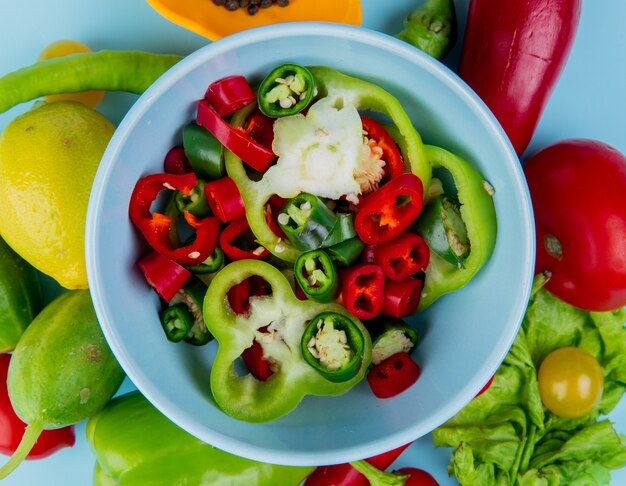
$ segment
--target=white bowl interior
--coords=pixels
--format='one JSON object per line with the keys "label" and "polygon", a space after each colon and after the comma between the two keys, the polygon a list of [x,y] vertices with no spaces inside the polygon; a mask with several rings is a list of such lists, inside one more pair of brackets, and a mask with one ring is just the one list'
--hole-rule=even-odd
{"label": "white bowl interior", "polygon": [[[297,465],[331,464],[370,456],[401,445],[426,434],[459,411],[468,402],[495,371],[515,337],[525,309],[531,283],[534,258],[534,232],[529,197],[519,163],[498,123],[477,97],[449,69],[415,49],[386,35],[359,28],[319,23],[295,23],[255,29],[228,37],[194,52],[159,79],[135,104],[118,128],[104,156],[95,181],[88,212],[86,253],[90,286],[96,309],[105,335],[115,355],[137,388],[172,421],[201,439],[231,453],[266,462]],[[181,128],[195,117],[195,102],[202,97],[209,83],[227,75],[242,74],[258,79],[272,68],[287,60],[307,65],[326,65],[377,83],[399,98],[426,143],[442,146],[471,162],[496,189],[494,198],[498,220],[498,238],[494,254],[486,266],[465,289],[443,297],[426,312],[414,318],[423,338],[414,355],[423,373],[413,388],[389,400],[376,399],[365,382],[341,397],[307,397],[292,414],[267,424],[251,424],[235,420],[222,413],[212,400],[209,379],[216,343],[201,347],[167,342],[157,318],[158,300],[134,264],[147,248],[127,217],[130,194],[140,176],[162,171],[163,156],[171,146],[180,142]]]}

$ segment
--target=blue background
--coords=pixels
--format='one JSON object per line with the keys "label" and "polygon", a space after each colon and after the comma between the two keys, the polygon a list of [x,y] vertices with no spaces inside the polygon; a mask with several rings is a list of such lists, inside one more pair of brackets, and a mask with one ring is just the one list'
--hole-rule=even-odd
{"label": "blue background", "polygon": [[[625,118],[626,102],[626,31],[623,26],[626,19],[626,3],[622,0],[585,1],[577,36],[568,62],[550,99],[533,139],[522,160],[548,144],[571,137],[590,138],[606,142],[626,154]],[[0,8],[0,75],[32,63],[47,44],[60,39],[75,39],[85,43],[93,49],[138,49],[156,52],[187,54],[206,44],[206,39],[173,24],[161,17],[142,0],[25,0],[9,2],[5,0]],[[84,424],[77,424],[77,444],[43,460],[26,462],[3,483],[7,485],[90,485],[94,459],[84,439]],[[391,34],[400,31],[403,17],[420,2],[416,0],[362,0],[365,27]],[[394,465],[422,467],[432,473],[442,486],[457,483],[447,477],[446,468],[450,451],[434,449],[428,435],[413,444]],[[137,97],[127,94],[109,93],[99,109],[116,124]],[[444,61],[453,70],[457,64],[468,0],[456,0],[460,29],[459,43]],[[619,432],[626,433],[626,399],[610,416]],[[0,130],[18,114],[28,108],[27,104],[0,115]],[[626,484],[626,469],[614,472],[612,484]],[[120,392],[133,389],[133,384],[126,380]],[[58,291],[53,284],[47,284],[51,296]]]}

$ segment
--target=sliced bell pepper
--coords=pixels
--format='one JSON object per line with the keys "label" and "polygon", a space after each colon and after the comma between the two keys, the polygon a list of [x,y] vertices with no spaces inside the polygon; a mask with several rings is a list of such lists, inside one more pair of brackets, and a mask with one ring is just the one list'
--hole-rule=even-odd
{"label": "sliced bell pepper", "polygon": [[446,169],[452,177],[457,192],[456,197],[460,204],[460,215],[466,229],[470,250],[461,267],[456,264],[452,264],[442,258],[431,249],[431,258],[426,271],[423,290],[418,311],[423,310],[444,294],[455,291],[467,284],[489,259],[495,246],[497,231],[497,219],[490,185],[486,184],[483,178],[469,163],[444,149],[433,146],[426,146],[426,153],[434,168]]}
{"label": "sliced bell pepper", "polygon": [[155,251],[152,251],[140,259],[137,264],[144,275],[148,283],[164,301],[169,302],[183,286],[192,275],[187,269],[159,253]]}
{"label": "sliced bell pepper", "polygon": [[220,235],[220,246],[226,256],[233,261],[248,259],[262,259],[269,255],[269,251],[255,242],[247,220],[244,216],[233,221],[224,229]]}
{"label": "sliced bell pepper", "polygon": [[[326,67],[308,67],[315,79],[319,92],[318,97],[328,97],[352,104],[359,110],[378,112],[388,117],[394,124],[399,135],[395,139],[401,150],[405,171],[415,173],[426,187],[431,179],[431,168],[425,154],[421,138],[414,128],[408,116],[397,99],[382,88],[366,81],[350,77]],[[247,214],[252,230],[261,244],[277,257],[288,262],[294,262],[300,252],[291,242],[273,232],[265,217],[265,204],[276,191],[262,179],[254,179],[248,174],[240,157],[233,153],[225,152],[225,160],[227,171],[239,188],[246,207]],[[248,107],[234,114],[230,123],[236,127],[245,127],[247,119],[254,113],[254,107]]]}
{"label": "sliced bell pepper", "polygon": [[221,222],[229,222],[245,216],[245,209],[243,201],[236,185],[230,177],[225,177],[206,183],[204,189],[207,202],[212,211]]}
{"label": "sliced bell pepper", "polygon": [[421,280],[412,277],[408,277],[399,281],[388,281],[385,286],[383,294],[383,300],[382,313],[386,315],[399,318],[414,315],[418,307],[422,288],[422,284]]}
{"label": "sliced bell pepper", "polygon": [[381,268],[376,265],[370,264],[358,264],[343,270],[340,275],[341,280],[342,300],[343,304],[352,315],[364,320],[372,319],[379,315],[382,310],[384,297],[385,276]]}
{"label": "sliced bell pepper", "polygon": [[219,179],[225,175],[225,169],[223,155],[223,145],[205,128],[193,122],[188,124],[184,127],[182,132],[183,146],[186,157],[195,174],[199,177],[208,180]]}
{"label": "sliced bell pepper", "polygon": [[264,78],[259,87],[258,92],[259,110],[268,117],[276,118],[294,115],[302,111],[311,101],[316,93],[315,80],[310,71],[305,67],[294,64],[285,64],[275,68]]}
{"label": "sliced bell pepper", "polygon": [[332,302],[336,297],[339,286],[338,272],[330,256],[323,249],[316,249],[300,254],[295,263],[294,269],[295,277],[297,284],[307,297],[318,302]]}
{"label": "sliced bell pepper", "polygon": [[312,318],[303,333],[301,343],[301,350],[306,362],[321,375],[332,382],[343,382],[349,380],[355,376],[361,366],[362,356],[365,343],[365,339],[362,331],[353,320],[342,314],[329,311],[325,311]]}
{"label": "sliced bell pepper", "polygon": [[361,120],[363,125],[364,134],[367,138],[372,140],[382,151],[382,158],[385,162],[385,175],[383,182],[393,179],[405,173],[406,171],[400,150],[391,136],[380,123],[370,117],[361,116]]}
{"label": "sliced bell pepper", "polygon": [[246,119],[244,127],[244,132],[254,140],[266,148],[271,149],[274,137],[273,125],[275,120],[265,115],[259,110],[257,109]]}
{"label": "sliced bell pepper", "polygon": [[423,190],[423,185],[418,177],[410,173],[406,173],[388,182],[360,202],[358,211],[355,220],[355,229],[360,239],[367,244],[382,244],[392,240],[412,224],[422,210]]}
{"label": "sliced bell pepper", "polygon": [[240,75],[236,75],[226,77],[211,83],[208,87],[206,92],[204,98],[217,112],[222,117],[227,116],[255,102],[256,96],[245,77]]}
{"label": "sliced bell pepper", "polygon": [[182,265],[193,265],[207,259],[217,244],[219,229],[219,220],[213,217],[209,217],[199,220],[187,211],[183,212],[185,219],[195,231],[195,238],[190,245],[178,248],[174,248],[170,235],[173,222],[172,218],[163,214],[151,212],[151,205],[162,190],[178,190],[188,196],[198,181],[193,173],[183,175],[155,174],[145,176],[138,180],[131,196],[129,207],[129,216],[134,225],[139,229],[146,240],[154,250],[166,257]]}
{"label": "sliced bell pepper", "polygon": [[372,262],[381,267],[387,278],[394,281],[399,281],[426,269],[430,258],[430,251],[428,246],[422,237],[409,231],[405,231],[396,238],[390,242],[374,246],[370,246],[369,253]]}
{"label": "sliced bell pepper", "polygon": [[400,352],[391,356],[373,367],[369,372],[367,376],[367,381],[372,391],[377,398],[385,399],[398,395],[407,389],[416,382],[421,373],[421,369],[411,358],[406,352]]}
{"label": "sliced bell pepper", "polygon": [[[322,304],[311,300],[301,301],[296,298],[288,280],[278,269],[262,261],[243,260],[229,264],[217,274],[211,283],[204,304],[204,315],[208,327],[218,342],[218,348],[211,370],[211,389],[216,403],[229,415],[238,419],[253,422],[266,422],[277,418],[294,409],[305,395],[338,395],[346,392],[362,379],[371,360],[371,341],[362,323],[338,304]],[[323,311],[341,314],[355,325],[363,335],[363,352],[359,356],[356,374],[348,380],[336,383],[321,375],[306,362],[301,352],[302,336],[309,322]],[[250,374],[241,375],[235,371],[235,363],[245,349],[249,348],[255,339],[263,348],[263,355],[274,363],[276,371],[267,381],[259,381]],[[235,312],[231,307],[223,303],[231,288],[253,276],[263,279],[271,289],[270,294],[249,297],[249,312],[240,314]]]}
{"label": "sliced bell pepper", "polygon": [[255,378],[260,381],[266,381],[273,375],[272,364],[263,355],[263,349],[257,340],[254,340],[251,346],[243,351],[241,357],[246,367]]}

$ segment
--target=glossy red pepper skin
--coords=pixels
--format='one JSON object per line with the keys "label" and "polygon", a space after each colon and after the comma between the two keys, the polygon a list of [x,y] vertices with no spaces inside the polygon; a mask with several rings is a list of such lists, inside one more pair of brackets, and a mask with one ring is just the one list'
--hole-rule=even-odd
{"label": "glossy red pepper skin", "polygon": [[409,467],[398,469],[398,473],[408,474],[409,476],[406,481],[405,486],[439,486],[439,484],[432,475],[425,471],[420,469]]}
{"label": "glossy red pepper skin", "polygon": [[360,202],[354,223],[355,229],[360,239],[367,244],[380,244],[388,242],[394,239],[412,223],[419,214],[422,208],[423,192],[423,184],[417,176],[411,173],[405,173],[388,182],[365,198]]}
{"label": "glossy red pepper skin", "polygon": [[252,344],[249,348],[245,349],[241,356],[244,363],[252,375],[259,381],[266,381],[271,377],[273,373],[270,368],[270,364],[268,360],[264,358],[262,346],[255,340],[253,340]]}
{"label": "glossy red pepper skin", "polygon": [[385,175],[384,180],[390,180],[399,176],[406,172],[400,150],[391,136],[384,127],[375,120],[368,117],[362,116],[361,118],[363,129],[367,133],[367,137],[375,142],[377,146],[383,150],[382,158],[385,162]]}
{"label": "glossy red pepper skin", "polygon": [[209,206],[215,216],[221,221],[226,223],[245,216],[245,206],[239,190],[233,179],[229,177],[225,177],[213,181],[207,182],[204,187],[205,195]]}
{"label": "glossy red pepper skin", "polygon": [[416,313],[420,300],[422,288],[422,281],[412,277],[408,277],[399,281],[388,281],[384,289],[382,313],[389,316],[400,318],[410,316]]}
{"label": "glossy red pepper skin", "polygon": [[[7,382],[7,377],[11,354],[0,354],[0,453],[6,455],[12,455],[18,446],[24,434],[26,424],[20,420],[14,411],[8,395]],[[62,448],[74,446],[75,442],[74,425],[58,429],[50,430],[43,430],[36,443],[29,453],[26,459],[41,459],[49,456]]]}
{"label": "glossy red pepper skin", "polygon": [[377,398],[385,399],[393,397],[403,392],[416,382],[421,372],[420,368],[411,358],[406,352],[399,352],[389,357],[371,369],[368,374],[366,379],[372,391]]}
{"label": "glossy red pepper skin", "polygon": [[136,263],[144,275],[149,285],[156,291],[159,296],[167,302],[170,302],[176,294],[184,285],[188,281],[192,274],[187,269],[168,258],[153,250]]}
{"label": "glossy red pepper skin", "polygon": [[392,241],[381,245],[368,247],[368,253],[364,258],[371,259],[371,262],[380,266],[388,279],[395,281],[399,281],[426,269],[430,259],[430,251],[426,243],[422,237],[409,231],[405,231]]}
{"label": "glossy red pepper skin", "polygon": [[235,241],[248,233],[252,233],[248,222],[245,216],[232,221],[221,233],[219,240],[220,246],[227,257],[234,261],[245,259],[252,259],[257,260],[265,258],[269,255],[269,251],[261,246],[256,246],[256,248],[251,250],[245,250],[235,246]]}
{"label": "glossy red pepper skin", "polygon": [[277,221],[277,216],[288,200],[277,195],[272,195],[268,200],[264,208],[264,213],[266,221],[271,231],[277,236],[281,238],[286,238],[286,235],[280,226]]}
{"label": "glossy red pepper skin", "polygon": [[[369,486],[369,482],[364,475],[359,472],[348,463],[344,463],[334,465],[317,467],[307,478],[304,483],[304,486]],[[365,459],[366,462],[381,470],[387,469],[412,443],[409,443],[387,452]]]}
{"label": "glossy red pepper skin", "polygon": [[458,73],[489,107],[503,127],[518,155],[523,153],[529,142],[571,50],[580,18],[582,0],[513,0],[505,2],[500,0],[471,0]]}
{"label": "glossy red pepper skin", "polygon": [[351,314],[360,319],[365,320],[373,319],[380,314],[383,306],[383,295],[385,283],[385,277],[381,268],[376,265],[370,264],[359,264],[350,267],[342,271],[340,275],[342,303]]}
{"label": "glossy red pepper skin", "polygon": [[251,138],[266,148],[271,149],[272,147],[274,136],[273,126],[275,119],[269,117],[265,115],[259,110],[257,108],[247,119],[244,128],[245,133]]}
{"label": "glossy red pepper skin", "polygon": [[227,116],[256,101],[256,95],[248,83],[245,77],[240,75],[236,75],[221,79],[210,84],[205,94],[204,98],[216,111],[221,116]]}
{"label": "glossy red pepper skin", "polygon": [[217,243],[219,232],[219,220],[214,217],[209,217],[199,220],[186,210],[184,216],[187,222],[196,232],[195,238],[190,245],[174,249],[170,236],[170,232],[173,223],[172,218],[163,214],[151,211],[151,205],[162,190],[179,190],[185,195],[189,194],[198,181],[194,173],[180,175],[164,174],[154,174],[145,176],[138,180],[131,196],[129,207],[129,215],[132,222],[140,231],[150,246],[164,256],[182,265],[195,265],[207,259],[213,251]]}
{"label": "glossy red pepper skin", "polygon": [[164,173],[180,175],[193,172],[191,165],[188,160],[183,147],[181,146],[173,146],[167,153],[164,159]]}
{"label": "glossy red pepper skin", "polygon": [[204,99],[198,102],[197,115],[197,123],[205,128],[215,136],[225,147],[251,167],[261,173],[265,172],[269,167],[275,158],[275,154],[270,150],[254,140],[241,129],[232,127],[224,120],[219,115]]}

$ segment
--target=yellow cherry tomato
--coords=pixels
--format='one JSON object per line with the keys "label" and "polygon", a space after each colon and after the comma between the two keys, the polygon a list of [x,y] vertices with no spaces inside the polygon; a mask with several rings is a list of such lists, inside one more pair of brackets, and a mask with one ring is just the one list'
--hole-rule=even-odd
{"label": "yellow cherry tomato", "polygon": [[581,417],[591,412],[598,404],[602,396],[604,382],[602,369],[596,359],[589,353],[581,349],[573,347],[566,347],[557,349],[549,354],[540,365],[538,373],[538,381],[541,398],[545,407],[553,413],[562,417],[571,418]]}
{"label": "yellow cherry tomato", "polygon": [[[91,49],[85,45],[77,41],[71,40],[60,40],[51,44],[44,49],[39,56],[38,60],[43,60],[65,56],[70,54],[91,52]],[[103,98],[105,93],[102,91],[87,91],[79,93],[72,93],[46,96],[45,101],[50,102],[65,100],[76,101],[92,108],[95,108]]]}

